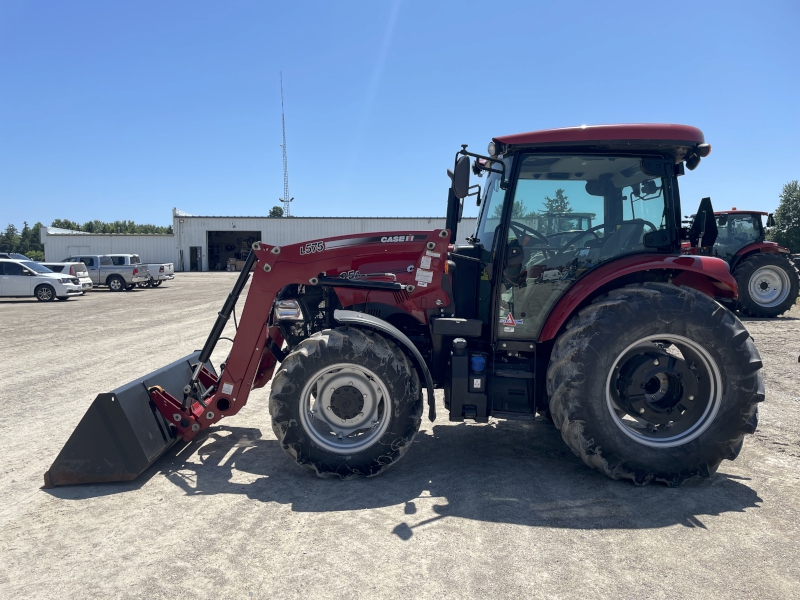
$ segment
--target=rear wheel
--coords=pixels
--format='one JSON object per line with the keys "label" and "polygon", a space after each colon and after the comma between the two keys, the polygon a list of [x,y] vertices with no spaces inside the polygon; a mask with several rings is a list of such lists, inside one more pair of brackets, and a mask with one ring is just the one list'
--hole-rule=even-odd
{"label": "rear wheel", "polygon": [[107,280],[107,284],[111,291],[116,292],[124,291],[126,288],[126,283],[121,277],[117,276],[112,276]]}
{"label": "rear wheel", "polygon": [[54,288],[48,284],[42,284],[35,289],[35,295],[38,301],[48,302],[54,300],[56,296]]}
{"label": "rear wheel", "polygon": [[770,318],[779,316],[791,308],[797,300],[800,289],[800,280],[797,269],[785,256],[772,253],[753,254],[741,261],[734,270],[734,276],[737,281],[739,292],[737,307],[745,314],[754,317]]}
{"label": "rear wheel", "polygon": [[732,313],[698,291],[665,284],[649,284],[623,287],[600,297],[570,320],[566,331],[556,341],[549,366],[547,386],[553,418],[569,448],[587,464],[615,479],[630,479],[641,486],[655,480],[675,487],[692,476],[710,477],[724,458],[734,460],[740,451],[745,433],[754,433],[757,423],[757,403],[764,399],[760,357],[746,329]]}
{"label": "rear wheel", "polygon": [[161,285],[162,281],[156,281],[152,280],[150,281],[151,287],[158,287]]}
{"label": "rear wheel", "polygon": [[393,343],[379,334],[346,327],[321,332],[302,342],[286,357],[272,382],[270,404],[273,430],[283,449],[299,464],[314,470],[320,476],[337,476],[343,479],[356,475],[373,476],[379,474],[402,457],[419,429],[423,410],[421,390],[418,374],[404,353]]}

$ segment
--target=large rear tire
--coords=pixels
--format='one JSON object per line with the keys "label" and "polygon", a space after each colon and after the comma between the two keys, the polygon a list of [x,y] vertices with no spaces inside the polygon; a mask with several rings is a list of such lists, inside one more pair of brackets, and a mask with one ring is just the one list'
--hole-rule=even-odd
{"label": "large rear tire", "polygon": [[796,303],[800,289],[800,280],[797,269],[787,257],[773,253],[761,253],[748,256],[735,267],[733,274],[737,281],[739,293],[737,307],[742,313],[752,317],[775,318],[788,310]]}
{"label": "large rear tire", "polygon": [[344,327],[318,333],[300,343],[285,359],[272,382],[269,406],[274,432],[283,449],[300,465],[312,469],[321,477],[337,476],[344,479],[357,475],[375,476],[399,460],[408,449],[420,426],[423,407],[419,376],[406,355],[394,343],[377,333]]}
{"label": "large rear tire", "polygon": [[755,431],[757,424],[757,403],[764,400],[761,359],[748,332],[734,314],[695,289],[656,283],[626,286],[603,295],[575,315],[555,343],[548,371],[547,387],[553,419],[568,446],[589,466],[615,479],[629,479],[641,486],[655,480],[676,487],[691,476],[711,477],[723,459],[735,460],[741,450],[744,435]]}

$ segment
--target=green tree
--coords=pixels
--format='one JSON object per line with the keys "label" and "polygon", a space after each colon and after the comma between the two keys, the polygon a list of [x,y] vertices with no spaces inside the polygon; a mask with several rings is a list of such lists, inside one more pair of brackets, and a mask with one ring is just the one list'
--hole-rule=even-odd
{"label": "green tree", "polygon": [[98,220],[93,220],[82,224],[66,219],[54,219],[51,225],[53,227],[99,234],[111,233],[132,234],[172,234],[173,230],[172,226],[160,226],[149,224],[137,224],[133,221],[129,220],[117,220],[113,222],[105,222]]}
{"label": "green tree", "polygon": [[51,227],[66,229],[76,231],[81,231],[81,225],[76,222],[64,219],[54,219],[51,224]]}
{"label": "green tree", "polygon": [[788,182],[784,185],[780,195],[780,203],[774,214],[775,224],[768,236],[770,240],[788,248],[793,253],[800,253],[800,185],[797,180]]}
{"label": "green tree", "polygon": [[544,209],[541,213],[567,212],[572,212],[573,210],[567,197],[562,188],[558,188],[555,193],[555,198],[551,198],[545,195],[544,205]]}
{"label": "green tree", "polygon": [[278,206],[273,206],[270,210],[267,216],[271,218],[279,218],[284,216],[284,211],[282,207]]}
{"label": "green tree", "polygon": [[[532,215],[534,213],[528,213],[523,202],[521,201],[515,201],[512,206],[512,212],[511,216],[512,220],[524,218]],[[494,212],[493,216],[498,219],[502,217],[503,203],[495,206]]]}

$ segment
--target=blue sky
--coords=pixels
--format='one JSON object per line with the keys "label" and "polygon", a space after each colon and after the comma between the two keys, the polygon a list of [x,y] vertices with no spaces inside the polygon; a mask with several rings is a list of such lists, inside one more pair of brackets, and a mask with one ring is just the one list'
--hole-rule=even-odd
{"label": "blue sky", "polygon": [[[169,225],[173,205],[194,214],[264,215],[283,195],[279,71],[284,75],[292,213],[301,216],[443,216],[448,183],[445,173],[461,143],[483,152],[491,136],[587,123],[676,122],[700,126],[714,150],[698,169],[680,180],[686,214],[708,195],[717,206],[774,210],[782,184],[800,177],[800,35],[800,2],[645,3],[641,2],[438,2],[403,1],[266,3],[233,1],[31,2],[5,0],[0,5],[0,226],[64,218],[80,221],[125,219]],[[475,214],[473,202],[464,214]]]}

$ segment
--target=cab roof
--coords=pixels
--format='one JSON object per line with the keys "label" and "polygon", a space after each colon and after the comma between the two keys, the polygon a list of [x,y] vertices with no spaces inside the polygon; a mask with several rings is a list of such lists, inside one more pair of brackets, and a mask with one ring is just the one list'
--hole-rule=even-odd
{"label": "cab roof", "polygon": [[740,214],[748,214],[764,216],[768,216],[768,212],[757,211],[753,210],[740,210],[735,209],[727,211],[715,211],[714,214],[717,215]]}
{"label": "cab roof", "polygon": [[639,124],[583,125],[579,126],[545,130],[495,137],[493,141],[510,146],[590,145],[605,145],[632,144],[638,146],[693,146],[705,143],[704,136],[701,130],[695,127],[677,124]]}

